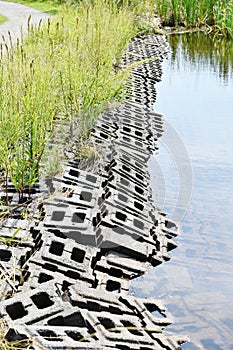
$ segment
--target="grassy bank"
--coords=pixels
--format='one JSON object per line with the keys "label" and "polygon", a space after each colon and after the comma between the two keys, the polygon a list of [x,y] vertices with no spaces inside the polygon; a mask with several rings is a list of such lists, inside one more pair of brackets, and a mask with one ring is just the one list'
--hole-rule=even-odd
{"label": "grassy bank", "polygon": [[233,38],[233,4],[232,0],[161,0],[155,0],[156,8],[158,13],[162,19],[164,25],[175,26],[181,25],[189,28],[194,27],[208,26],[210,30],[216,33],[221,34],[227,35]]}
{"label": "grassy bank", "polygon": [[[37,29],[28,23],[29,36],[15,47],[3,43],[0,64],[0,169],[4,175],[1,180],[5,182],[6,197],[4,202],[8,203],[8,183],[10,179],[19,195],[19,201],[23,201],[25,188],[29,192],[38,179],[40,171],[41,161],[46,164],[47,173],[51,175],[60,168],[55,156],[60,150],[50,149],[47,164],[44,156],[49,140],[54,139],[54,130],[63,130],[58,134],[60,138],[58,142],[66,144],[68,139],[78,156],[94,151],[87,147],[83,148],[99,111],[103,110],[109,102],[121,99],[124,95],[124,86],[129,74],[129,69],[123,71],[118,69],[119,61],[126,46],[135,35],[151,28],[147,21],[151,18],[156,7],[165,24],[177,25],[181,24],[189,27],[201,25],[205,23],[209,25],[214,24],[215,30],[231,34],[230,27],[230,19],[232,15],[232,3],[228,0],[222,1],[218,0],[213,3],[204,0],[197,2],[185,0],[146,0],[142,1],[134,0],[88,0],[77,3],[73,6],[61,6],[60,1],[38,1],[24,0],[23,3],[42,4],[51,12],[51,4],[55,4],[60,10],[56,16],[51,19],[44,25],[40,24]],[[223,30],[223,16],[225,22]]]}
{"label": "grassy bank", "polygon": [[[64,144],[68,140],[75,143],[77,152],[81,152],[80,147],[84,144],[93,125],[98,112],[104,108],[109,102],[121,99],[124,95],[124,86],[130,70],[117,69],[122,54],[132,37],[138,33],[138,28],[135,21],[142,7],[142,3],[136,7],[124,2],[120,7],[115,1],[100,0],[89,2],[82,2],[76,7],[66,6],[52,19],[48,20],[47,24],[36,28],[28,22],[28,38],[15,46],[4,44],[0,61],[0,168],[3,172],[6,192],[5,202],[8,203],[8,183],[10,179],[19,195],[19,202],[23,202],[24,190],[30,191],[38,179],[41,164],[48,142],[52,137],[57,124],[66,126],[66,134],[62,134]],[[58,168],[53,164],[46,164],[49,169]]]}

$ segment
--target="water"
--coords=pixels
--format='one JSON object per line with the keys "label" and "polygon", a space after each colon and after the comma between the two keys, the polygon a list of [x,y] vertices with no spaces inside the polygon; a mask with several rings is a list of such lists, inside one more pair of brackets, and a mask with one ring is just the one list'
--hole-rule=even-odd
{"label": "water", "polygon": [[233,42],[222,39],[214,40],[202,33],[169,37],[173,54],[164,64],[163,80],[157,87],[158,95],[155,110],[165,116],[166,131],[160,142],[160,154],[152,157],[149,165],[151,172],[154,197],[165,212],[180,223],[180,235],[176,240],[180,246],[171,253],[173,258],[169,262],[151,270],[145,275],[133,283],[132,291],[136,296],[161,298],[173,317],[173,323],[168,330],[174,333],[188,335],[192,341],[182,347],[185,349],[232,350],[233,347],[233,198]]}

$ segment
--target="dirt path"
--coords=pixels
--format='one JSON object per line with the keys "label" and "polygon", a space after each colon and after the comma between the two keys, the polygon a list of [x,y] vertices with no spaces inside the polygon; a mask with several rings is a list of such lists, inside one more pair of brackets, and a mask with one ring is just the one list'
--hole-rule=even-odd
{"label": "dirt path", "polygon": [[35,9],[19,4],[8,2],[0,1],[0,13],[8,18],[9,20],[0,25],[0,42],[3,42],[2,35],[8,40],[8,31],[10,31],[14,43],[19,36],[20,36],[21,27],[24,34],[27,30],[27,21],[29,16],[31,16],[31,23],[35,24],[39,24],[40,19],[47,19],[49,16],[45,13],[43,13]]}

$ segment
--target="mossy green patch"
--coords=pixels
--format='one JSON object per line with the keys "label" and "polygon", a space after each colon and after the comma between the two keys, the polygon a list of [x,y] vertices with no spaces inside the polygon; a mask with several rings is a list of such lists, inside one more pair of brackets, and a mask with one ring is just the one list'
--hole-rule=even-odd
{"label": "mossy green patch", "polygon": [[1,24],[7,21],[9,19],[1,14],[0,15],[0,24]]}

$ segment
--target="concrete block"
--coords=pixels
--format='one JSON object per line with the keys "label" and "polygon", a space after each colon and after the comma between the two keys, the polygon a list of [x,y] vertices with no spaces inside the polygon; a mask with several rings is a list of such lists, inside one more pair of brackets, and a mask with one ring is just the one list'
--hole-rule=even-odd
{"label": "concrete block", "polygon": [[114,149],[113,153],[114,159],[120,161],[125,164],[128,164],[136,170],[137,170],[141,169],[143,172],[147,172],[148,174],[148,169],[146,164],[144,162],[128,152],[126,149],[122,148],[120,149]]}
{"label": "concrete block", "polygon": [[[67,167],[63,175],[62,179],[59,180],[61,181],[68,184],[72,184],[83,185],[92,188],[99,188],[103,179],[100,176],[92,174],[92,173],[81,170],[76,167],[74,162],[69,162]],[[57,177],[55,177],[55,181],[56,180],[60,179]]]}
{"label": "concrete block", "polygon": [[[30,201],[31,203],[31,200],[37,198],[38,194],[42,192],[45,189],[41,188],[41,187],[39,183],[36,183],[30,190],[30,191],[28,187],[25,188],[23,192],[23,200],[26,202],[28,200],[29,192],[30,192]],[[19,204],[19,199],[17,191],[11,181],[8,181],[7,189],[8,191],[8,197],[9,203],[14,204]],[[3,202],[5,201],[5,187],[6,189],[5,183],[2,183],[1,185],[1,189],[4,191],[0,191],[0,197]],[[15,208],[15,212],[18,212],[16,211],[21,209],[22,208],[18,207],[20,208]]]}
{"label": "concrete block", "polygon": [[44,205],[46,215],[44,221],[44,227],[55,227],[61,228],[65,230],[78,230],[80,231],[89,229],[91,226],[92,218],[96,215],[96,211],[89,208],[81,208],[77,207],[77,209],[67,204],[58,202],[53,200],[49,201],[46,201]]}
{"label": "concrete block", "polygon": [[176,237],[179,233],[178,225],[173,221],[170,219],[165,218],[167,217],[162,216],[161,227],[162,231],[165,233],[168,238],[172,238]]}
{"label": "concrete block", "polygon": [[91,313],[96,313],[104,311],[109,313],[113,315],[120,315],[124,314],[125,315],[132,314],[132,312],[126,304],[122,303],[119,299],[120,294],[116,294],[106,290],[102,289],[94,289],[92,288],[80,289],[79,286],[74,284],[68,288],[68,291],[66,295],[67,299],[71,304],[74,307],[81,309],[87,310]]}
{"label": "concrete block", "polygon": [[111,342],[115,344],[115,348],[117,348],[119,344],[127,346],[132,344],[138,346],[139,344],[145,346],[153,346],[154,342],[148,333],[144,330],[141,322],[136,315],[127,315],[127,318],[123,315],[112,315],[111,313],[102,311],[104,312],[90,313],[90,317],[91,317],[96,327],[100,341],[104,342]]}
{"label": "concrete block", "polygon": [[[51,233],[47,238],[45,237],[43,246],[40,251],[35,254],[30,260],[30,262],[40,266],[44,269],[59,273],[70,278],[83,280],[93,284],[94,280],[92,265],[94,262],[99,251],[97,248],[87,247],[74,241],[70,239],[66,239],[59,237],[51,236]],[[44,232],[44,236],[48,233]]]}
{"label": "concrete block", "polygon": [[146,204],[148,203],[150,195],[151,195],[147,187],[143,187],[138,184],[131,181],[129,180],[131,179],[126,179],[123,175],[119,174],[120,173],[110,171],[109,174],[109,178],[107,182],[106,181],[106,185],[115,189],[121,193],[130,195],[133,199],[139,200]]}
{"label": "concrete block", "polygon": [[107,130],[111,133],[114,133],[118,128],[118,119],[115,115],[114,112],[114,108],[108,112],[104,113],[105,114],[100,114],[94,128],[99,128]]}
{"label": "concrete block", "polygon": [[148,141],[152,136],[147,130],[147,129],[142,130],[138,130],[138,129],[131,126],[121,124],[119,130],[116,131],[116,136],[118,139],[122,137],[123,140],[131,140],[127,142],[133,142],[131,141],[132,137],[136,144],[136,141],[143,143],[144,143],[144,147],[148,142]]}
{"label": "concrete block", "polygon": [[117,139],[114,143],[115,148],[121,151],[121,150],[126,151],[139,160],[146,163],[149,160],[150,156],[151,152],[150,154],[149,145],[146,149],[142,148],[141,150],[139,145],[132,145],[131,142],[127,142],[127,140],[119,140]]}
{"label": "concrete block", "polygon": [[32,235],[30,231],[30,230],[18,228],[2,227],[1,230],[1,239],[6,243],[10,241],[12,246],[13,245],[17,245],[16,244],[21,246],[26,247],[34,248],[35,243],[35,239],[33,239]]}
{"label": "concrete block", "polygon": [[91,134],[93,138],[98,139],[102,141],[109,140],[111,140],[117,137],[116,133],[111,131],[112,130],[106,130],[102,128],[100,129],[101,128],[97,128],[93,130]]}
{"label": "concrete block", "polygon": [[105,112],[101,114],[99,119],[101,123],[105,123],[104,124],[117,129],[118,127],[118,121],[119,121],[118,117],[117,112],[121,106],[121,105],[116,107],[109,109],[111,110],[106,110]]}
{"label": "concrete block", "polygon": [[136,162],[138,161],[134,158],[132,157],[127,157],[126,154],[122,153],[119,157],[115,155],[113,160],[112,160],[106,170],[110,170],[114,169],[119,172],[123,172],[124,174],[128,174],[136,180],[142,181],[146,180],[149,184],[150,176],[147,168],[145,167],[140,166],[140,162]]}
{"label": "concrete block", "polygon": [[136,157],[133,155],[132,155],[123,148],[124,149],[114,149],[113,154],[113,158],[111,162],[109,163],[108,168],[109,169],[112,167],[125,165],[126,166],[127,165],[135,171],[138,171],[142,173],[143,174],[148,175],[148,170],[146,165]]}
{"label": "concrete block", "polygon": [[137,310],[138,314],[140,314],[146,327],[152,329],[155,327],[165,327],[171,324],[172,322],[171,316],[166,309],[161,301],[153,298],[137,298],[131,295],[130,296],[128,295],[127,297],[123,296],[120,298],[122,298],[122,302],[129,303],[132,308],[132,309]]}
{"label": "concrete block", "polygon": [[111,167],[109,171],[108,172],[109,176],[113,175],[118,174],[123,178],[131,182],[132,184],[137,185],[137,187],[144,189],[148,189],[150,184],[150,181],[148,175],[147,177],[147,173],[143,174],[142,172],[131,169],[126,165],[121,165],[123,166],[119,166]]}
{"label": "concrete block", "polygon": [[97,246],[105,251],[113,251],[143,262],[149,261],[154,266],[158,265],[164,261],[163,255],[159,252],[156,251],[156,243],[149,236],[146,241],[143,236],[141,239],[137,239],[136,240],[137,236],[129,235],[127,231],[124,233],[119,233],[117,230],[102,226],[98,228],[96,232],[97,240]]}
{"label": "concrete block", "polygon": [[15,246],[17,247],[12,246],[0,245],[0,261],[3,266],[8,270],[15,270],[15,272],[22,268],[23,266],[33,253],[32,249],[29,247],[25,247]]}
{"label": "concrete block", "polygon": [[81,288],[86,288],[93,287],[95,283],[95,278],[93,274],[75,269],[66,267],[61,265],[56,265],[55,263],[45,262],[44,263],[40,260],[41,256],[37,254],[35,258],[39,260],[37,261],[34,260],[26,265],[25,270],[27,269],[26,273],[27,279],[19,290],[23,293],[25,290],[38,288],[40,285],[49,281],[53,281],[56,285],[59,290],[61,294],[71,285],[75,283]]}
{"label": "concrete block", "polygon": [[6,228],[14,229],[21,228],[23,230],[29,230],[30,228],[34,226],[34,224],[32,220],[21,219],[17,218],[7,218],[7,219],[3,221],[3,226]]}
{"label": "concrete block", "polygon": [[107,132],[111,134],[115,132],[118,128],[118,124],[114,119],[114,109],[112,113],[110,110],[109,114],[103,114],[98,117],[98,119],[95,124],[94,129],[94,130],[98,129],[101,130],[105,130],[105,132]]}
{"label": "concrete block", "polygon": [[107,204],[106,201],[102,204],[101,209],[102,215],[100,224],[107,227],[110,227],[116,232],[124,234],[129,234],[138,239],[144,237],[145,241],[147,241],[147,239],[150,235],[150,231],[153,227],[153,223],[142,218],[140,218],[135,214],[127,213],[122,209],[117,209],[112,205]]}
{"label": "concrete block", "polygon": [[134,216],[140,220],[146,221],[147,222],[152,225],[154,223],[150,214],[151,207],[149,207],[149,203],[144,202],[139,199],[135,199],[131,197],[128,193],[122,193],[122,191],[119,191],[110,187],[107,187],[103,196],[102,197],[102,203],[104,203],[104,205],[109,205],[115,207],[116,210],[125,211],[126,214],[129,214]]}
{"label": "concrete block", "polygon": [[105,290],[109,292],[116,293],[127,294],[129,291],[129,279],[115,277],[113,276],[109,276],[108,274],[95,270],[96,282],[96,290],[102,291]]}
{"label": "concrete block", "polygon": [[[73,350],[77,349],[98,350],[102,350],[102,344],[97,345],[96,337],[90,337],[87,329],[79,327],[80,328],[73,329],[69,327],[62,326],[58,327],[43,325],[38,326],[34,325],[26,326],[18,325],[9,330],[7,336],[8,340],[15,341],[26,338],[33,340],[33,349],[36,350],[47,349],[66,350],[68,349]],[[84,341],[78,341],[84,339]]]}
{"label": "concrete block", "polygon": [[46,203],[51,203],[51,205],[69,204],[71,206],[75,206],[75,208],[94,208],[96,204],[96,202],[101,194],[101,193],[100,189],[94,188],[87,188],[83,186],[65,184],[61,184],[60,183],[61,187],[57,187],[58,193],[53,195],[53,199],[51,202],[47,201]]}
{"label": "concrete block", "polygon": [[60,312],[64,309],[64,304],[59,296],[56,291],[53,283],[47,282],[40,286],[40,288],[22,293],[15,294],[12,298],[2,301],[0,308],[0,312],[3,317],[7,320],[9,326],[13,326],[16,321],[18,325],[19,324],[27,324],[27,325],[39,323],[46,319],[51,315],[55,315]]}
{"label": "concrete block", "polygon": [[[121,142],[123,146],[129,147],[129,151],[131,154],[131,149],[134,150],[139,151],[140,149],[142,154],[143,153],[147,154],[148,152],[148,142],[144,141],[144,139],[142,139],[138,140],[133,137],[130,137],[128,134],[127,136],[122,134],[123,133],[118,133],[118,137],[116,142],[115,143],[115,144]],[[147,143],[144,143],[145,142]]]}
{"label": "concrete block", "polygon": [[105,273],[110,276],[127,279],[131,280],[144,274],[148,269],[151,263],[147,262],[141,262],[137,260],[112,251],[102,255],[100,260],[96,261],[95,265],[94,267],[95,271],[100,271]]}

